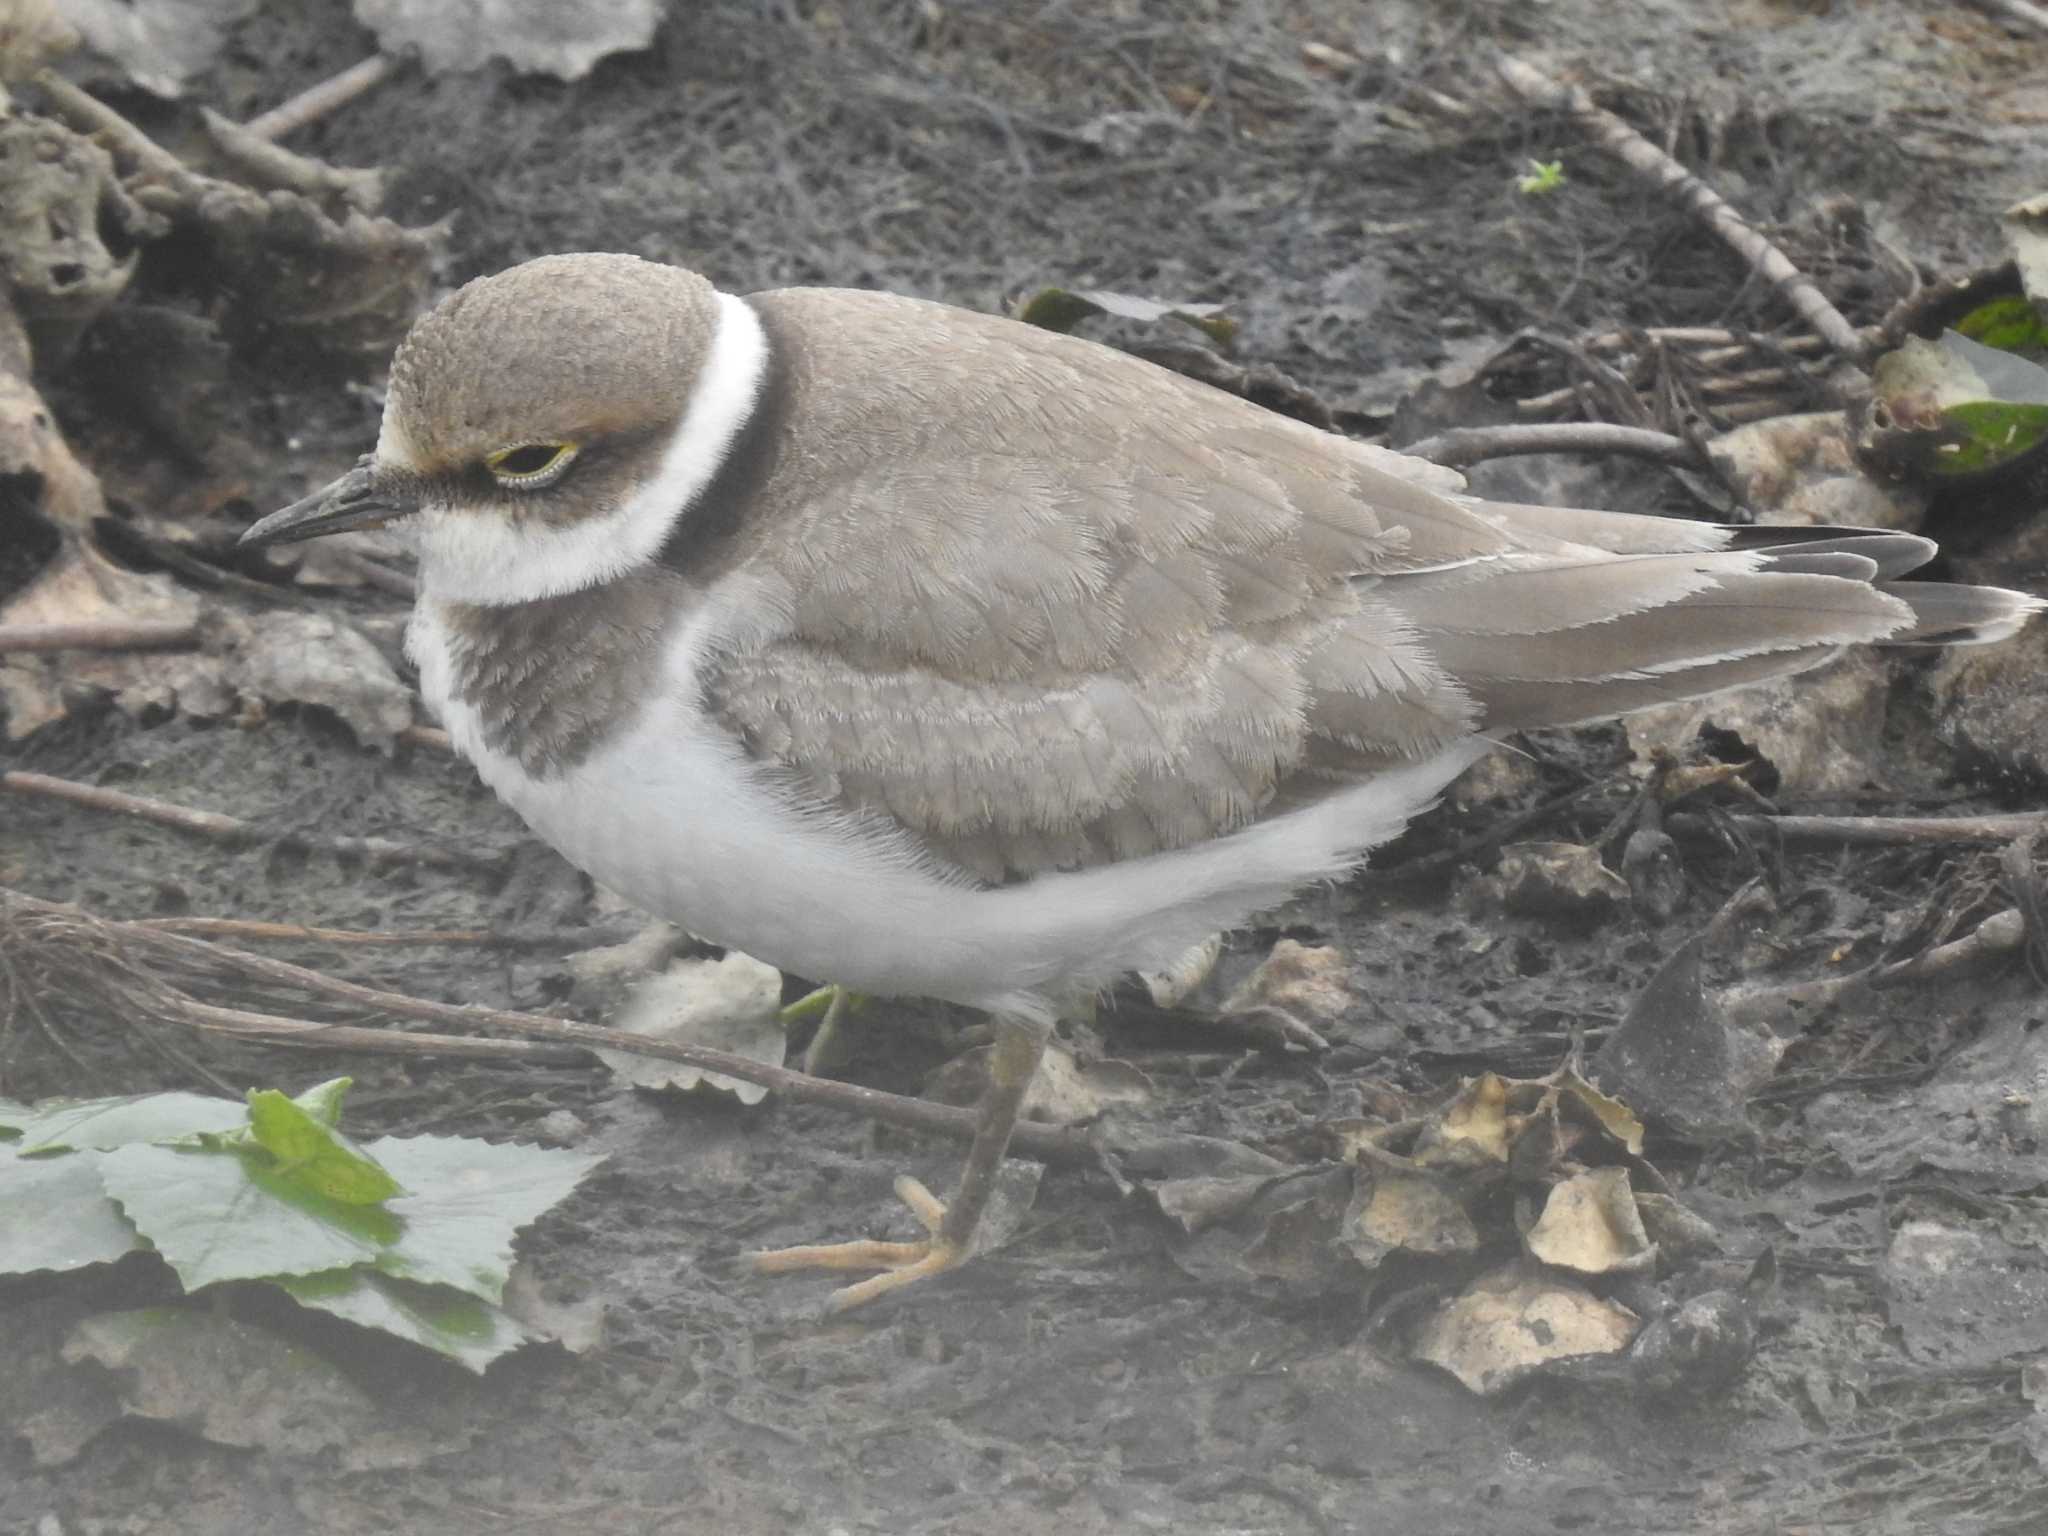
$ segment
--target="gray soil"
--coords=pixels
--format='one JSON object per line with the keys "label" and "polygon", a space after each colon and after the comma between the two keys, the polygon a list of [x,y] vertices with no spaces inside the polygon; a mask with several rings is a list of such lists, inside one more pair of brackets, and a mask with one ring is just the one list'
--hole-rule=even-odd
{"label": "gray soil", "polygon": [[[117,1426],[57,1467],[0,1437],[0,1529],[45,1532],[1008,1532],[2048,1531],[2048,1450],[2017,1361],[2048,1346],[2048,1324],[1973,1293],[1909,1294],[1886,1278],[1895,1232],[1912,1218],[2009,1242],[2008,1288],[2040,1287],[2048,1225],[2032,1146],[1940,1148],[1987,1123],[2043,1016],[2035,983],[2018,967],[1823,1020],[1750,1107],[1753,1139],[1650,1154],[1726,1246],[1687,1286],[1739,1286],[1768,1249],[1778,1278],[1759,1303],[1758,1353],[1736,1380],[1656,1391],[1626,1376],[1541,1380],[1491,1400],[1381,1348],[1386,1285],[1282,1297],[1192,1274],[1157,1209],[1094,1171],[1051,1171],[1024,1228],[1000,1251],[896,1304],[821,1323],[822,1279],[760,1280],[736,1261],[753,1247],[905,1230],[892,1176],[949,1184],[958,1151],[817,1108],[656,1099],[616,1088],[600,1067],[483,1065],[205,1049],[229,1081],[292,1086],[351,1072],[353,1130],[529,1138],[557,1110],[610,1162],[521,1242],[547,1296],[606,1307],[601,1349],[529,1348],[476,1377],[393,1343],[234,1301],[337,1358],[374,1395],[406,1457],[230,1450],[167,1427]],[[1995,254],[1997,216],[2048,163],[2048,39],[2013,39],[1972,9],[1902,3],[1267,4],[682,0],[648,53],[608,61],[584,82],[407,73],[292,143],[341,163],[390,167],[401,219],[454,217],[451,282],[554,249],[624,249],[700,268],[730,290],[813,282],[890,288],[989,309],[1046,283],[1229,302],[1245,360],[1273,364],[1368,428],[1428,370],[1531,327],[1566,336],[1617,324],[1772,326],[1783,316],[1741,265],[1562,122],[1503,105],[1485,61],[1508,49],[1576,74],[1794,248],[1860,323],[1884,307],[1814,211],[1840,197],[1927,273],[1958,272]],[[1952,851],[1776,854],[1689,844],[1686,904],[1664,928],[1629,913],[1570,928],[1461,899],[1456,858],[1404,879],[1397,867],[1478,837],[1511,813],[1616,772],[1627,752],[1617,731],[1554,738],[1516,797],[1438,811],[1355,885],[1306,898],[1232,942],[1239,971],[1283,933],[1343,949],[1360,998],[1319,1060],[1244,1052],[1227,1038],[1102,1021],[1102,1044],[1153,1076],[1156,1123],[1281,1152],[1356,1105],[1371,1079],[1424,1090],[1485,1069],[1535,1076],[1614,1027],[1666,956],[1759,868],[1777,885],[1738,962],[1762,979],[1803,979],[1878,953],[1888,915],[1963,904],[1989,883],[1987,859]],[[426,749],[375,754],[310,708],[243,730],[86,711],[0,753],[0,762],[244,815],[282,833],[372,834],[507,854],[501,875],[374,869],[275,841],[237,850],[44,802],[0,800],[0,879],[111,916],[223,914],[349,927],[564,927],[612,938],[622,921],[458,764]],[[245,21],[193,97],[245,119],[370,50],[338,0],[316,0]],[[556,952],[284,949],[303,964],[429,997],[545,1011],[569,993]],[[81,1315],[165,1298],[161,1270],[133,1259],[100,1274],[0,1286],[0,1379],[58,1392],[57,1341]],[[334,389],[254,407],[269,466],[251,504],[286,498],[368,445],[370,408]],[[16,1099],[191,1085],[113,1019],[70,1021],[82,1063],[23,1046],[2,1089]],[[1985,784],[1921,741],[1913,665],[1899,665],[1891,796],[1812,810],[2028,809],[2037,783]],[[972,1019],[882,1004],[864,1016],[847,1076],[913,1094]],[[1547,475],[1590,504],[1689,506],[1674,482],[1549,464],[1498,481],[1516,492]],[[1629,803],[1618,784],[1522,835],[1591,839]],[[1563,157],[1569,181],[1548,199],[1515,192],[1527,160]],[[1422,87],[1475,103],[1462,125],[1417,108]],[[1307,68],[1304,42],[1349,50],[1355,70]],[[1959,1343],[1938,1321],[1981,1304],[1984,1327]],[[395,618],[398,600],[356,595],[358,616]]]}

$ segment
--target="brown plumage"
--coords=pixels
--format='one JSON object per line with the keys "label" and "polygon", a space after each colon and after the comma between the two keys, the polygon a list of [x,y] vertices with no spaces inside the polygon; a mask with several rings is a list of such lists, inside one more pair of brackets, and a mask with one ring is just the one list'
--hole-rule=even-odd
{"label": "brown plumage", "polygon": [[471,285],[420,322],[397,357],[378,450],[330,488],[264,520],[244,537],[266,542],[408,517],[419,526],[421,595],[407,644],[453,741],[533,827],[603,882],[685,927],[802,974],[875,992],[946,997],[996,1015],[993,1079],[956,1198],[945,1206],[913,1188],[930,1242],[788,1250],[764,1265],[887,1270],[835,1296],[843,1308],[963,1261],[1057,1007],[1125,969],[1156,964],[1306,881],[1338,874],[1397,830],[1500,731],[1611,715],[1802,670],[1860,641],[1995,639],[2039,606],[2020,593],[1899,581],[1934,552],[1925,539],[1853,530],[1767,530],[1475,501],[1452,472],[1313,430],[1116,352],[991,317],[875,294],[795,289],[734,300],[693,275],[619,256],[545,258]]}
{"label": "brown plumage", "polygon": [[[788,610],[779,634],[721,657],[704,680],[716,716],[813,795],[911,827],[939,854],[991,882],[1131,857],[1211,838],[1469,734],[1591,719],[1799,670],[1844,646],[1912,631],[1913,606],[1857,548],[1883,549],[1890,575],[1932,553],[1925,541],[1809,530],[1779,553],[1748,551],[1739,533],[1689,522],[1473,503],[1448,471],[1323,434],[1118,354],[1011,323],[880,295],[811,289],[753,299],[779,345],[788,432],[748,487],[753,547],[737,560],[769,573]],[[1980,599],[1975,621],[1999,623],[2009,600]]]}

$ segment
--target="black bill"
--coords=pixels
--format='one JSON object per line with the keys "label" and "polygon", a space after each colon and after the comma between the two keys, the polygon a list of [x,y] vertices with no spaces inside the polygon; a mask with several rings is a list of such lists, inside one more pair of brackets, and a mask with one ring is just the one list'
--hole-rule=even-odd
{"label": "black bill", "polygon": [[373,456],[364,454],[350,470],[330,484],[289,505],[260,519],[243,533],[238,541],[239,546],[256,547],[301,541],[343,531],[376,526],[411,515],[419,509],[411,495],[379,483]]}

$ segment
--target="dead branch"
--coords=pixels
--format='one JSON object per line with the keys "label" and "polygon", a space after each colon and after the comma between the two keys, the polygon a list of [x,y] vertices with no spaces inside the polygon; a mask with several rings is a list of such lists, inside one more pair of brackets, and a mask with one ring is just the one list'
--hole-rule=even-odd
{"label": "dead branch", "polygon": [[2048,813],[1951,817],[1859,817],[1800,815],[1771,816],[1748,814],[1718,816],[1681,812],[1666,819],[1669,831],[1699,836],[1713,835],[1718,827],[1728,826],[1750,835],[1797,845],[1844,847],[1930,847],[2005,843],[2048,830]]}
{"label": "dead branch", "polygon": [[[44,980],[43,994],[61,989],[94,1009],[115,1009],[243,1038],[306,1046],[335,1026],[220,1008],[199,1000],[165,974],[186,971],[233,977],[244,994],[252,982],[283,986],[372,1012],[592,1049],[600,1048],[667,1060],[764,1086],[794,1101],[825,1105],[900,1127],[970,1141],[978,1121],[977,1112],[810,1076],[725,1052],[542,1015],[435,1002],[352,983],[305,967],[136,923],[102,919],[84,911],[0,887],[0,953],[17,969],[33,958]],[[1091,1139],[1081,1132],[1024,1121],[1017,1128],[1015,1145],[1022,1154],[1049,1162],[1095,1166],[1101,1159]]]}
{"label": "dead branch", "polygon": [[188,648],[199,643],[200,626],[197,620],[152,620],[131,619],[76,622],[0,624],[0,653],[74,650],[119,651]]}
{"label": "dead branch", "polygon": [[0,773],[0,790],[58,800],[107,813],[125,816],[239,846],[267,841],[369,861],[373,867],[413,864],[470,871],[496,872],[502,865],[502,857],[420,843],[404,844],[380,837],[311,837],[295,832],[277,832],[237,817],[37,773],[16,770]]}
{"label": "dead branch", "polygon": [[217,1006],[190,999],[176,1005],[185,1022],[208,1032],[232,1035],[267,1045],[324,1050],[351,1050],[388,1054],[486,1061],[514,1061],[533,1066],[587,1067],[594,1062],[589,1050],[580,1046],[534,1041],[403,1031],[302,1020]]}
{"label": "dead branch", "polygon": [[195,937],[316,943],[356,947],[476,947],[542,951],[584,948],[611,941],[603,934],[588,928],[493,931],[486,929],[369,930],[332,928],[235,918],[207,917],[169,917],[137,920],[138,926]]}
{"label": "dead branch", "polygon": [[1840,1005],[1869,990],[1969,974],[2010,956],[2025,944],[2027,926],[2021,911],[2011,908],[1983,919],[1970,933],[1897,963],[1872,965],[1846,975],[1777,986],[1741,986],[1726,989],[1720,996],[1731,1020],[1743,1024],[1765,1024],[1777,1029],[1795,1029],[1815,1015]]}
{"label": "dead branch", "polygon": [[1403,446],[1401,451],[1456,469],[1491,458],[1544,453],[1620,453],[1696,469],[1706,468],[1697,449],[1682,438],[1649,429],[1601,422],[1578,422],[1549,424],[1507,425],[1451,429]]}
{"label": "dead branch", "polygon": [[1533,105],[1568,111],[1591,131],[1602,144],[1630,167],[1673,195],[1771,284],[1840,357],[1860,364],[1869,352],[1868,340],[1773,243],[1748,225],[1720,196],[1615,115],[1597,106],[1582,88],[1558,82],[1523,61],[1510,57],[1497,61],[1497,70],[1512,90]]}
{"label": "dead branch", "polygon": [[258,139],[277,139],[327,116],[391,77],[398,67],[396,60],[381,54],[366,58],[241,125],[244,132]]}

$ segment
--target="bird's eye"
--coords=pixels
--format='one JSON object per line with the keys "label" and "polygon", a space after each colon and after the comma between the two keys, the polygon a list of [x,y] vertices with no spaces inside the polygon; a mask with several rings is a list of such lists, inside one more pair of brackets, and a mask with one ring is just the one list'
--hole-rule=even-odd
{"label": "bird's eye", "polygon": [[574,444],[563,442],[537,442],[511,446],[492,453],[484,460],[488,472],[502,485],[524,489],[537,488],[552,483],[563,474],[577,455],[578,449]]}

